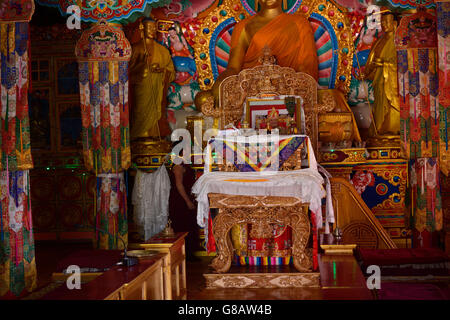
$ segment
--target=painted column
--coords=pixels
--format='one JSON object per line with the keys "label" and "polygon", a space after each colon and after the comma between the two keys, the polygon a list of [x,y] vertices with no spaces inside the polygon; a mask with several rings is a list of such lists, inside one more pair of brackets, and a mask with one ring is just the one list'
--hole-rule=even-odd
{"label": "painted column", "polygon": [[440,169],[439,160],[440,137],[439,132],[440,126],[438,65],[436,25],[436,15],[419,9],[417,13],[402,18],[396,33],[396,41],[398,65],[398,83],[400,98],[401,144],[409,163],[409,178],[411,193],[413,240],[413,247],[431,247],[437,245],[436,232],[442,229],[443,220],[439,176]]}
{"label": "painted column", "polygon": [[440,118],[440,167],[442,172],[447,176],[449,175],[450,169],[449,126],[450,110],[450,1],[444,1],[442,2],[436,2],[437,24],[438,59],[439,93],[438,99]]}
{"label": "painted column", "polygon": [[6,7],[0,8],[0,85],[1,97],[0,102],[1,114],[0,129],[1,127],[0,143],[0,299],[12,299],[20,297],[32,291],[36,286],[36,271],[35,254],[30,197],[29,171],[33,166],[31,154],[28,108],[29,62],[29,22],[34,12],[34,3],[30,0],[13,0],[6,3]]}
{"label": "painted column", "polygon": [[84,32],[77,43],[75,51],[79,65],[80,96],[82,120],[82,131],[84,162],[87,168],[96,174],[97,178],[95,212],[96,210],[95,227],[96,225],[94,247],[100,249],[121,249],[127,242],[128,232],[127,209],[127,193],[124,172],[130,165],[129,121],[128,98],[128,62],[131,56],[131,47],[119,24],[111,24],[101,21]]}
{"label": "painted column", "polygon": [[438,99],[439,103],[440,123],[440,150],[441,186],[443,214],[443,227],[445,231],[445,248],[447,253],[450,253],[450,164],[449,132],[450,108],[450,0],[436,2],[437,24],[437,32],[439,67],[439,94]]}

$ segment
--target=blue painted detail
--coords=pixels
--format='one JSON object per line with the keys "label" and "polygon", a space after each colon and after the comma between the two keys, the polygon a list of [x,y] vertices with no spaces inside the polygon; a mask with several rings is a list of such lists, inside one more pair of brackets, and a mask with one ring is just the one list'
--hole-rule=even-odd
{"label": "blue painted detail", "polygon": [[[256,14],[256,12],[254,9],[254,1],[251,2],[251,5],[248,0],[241,0],[241,3],[246,11],[252,16]],[[292,7],[285,12],[291,14],[296,12],[300,6],[303,0],[296,0]],[[290,5],[291,5],[292,1],[288,1],[288,9]]]}
{"label": "blue painted detail", "polygon": [[204,28],[203,31],[203,33],[208,34],[209,34],[210,30],[208,28]]}
{"label": "blue painted detail", "polygon": [[227,61],[223,60],[224,59],[218,58],[216,56],[217,65],[218,65],[225,68],[227,67]]}
{"label": "blue painted detail", "polygon": [[366,49],[368,50],[358,51],[353,57],[353,67],[355,68],[359,68],[358,65],[358,61],[360,66],[362,67],[365,66],[370,52],[370,49]]}
{"label": "blue painted detail", "polygon": [[157,158],[152,158],[152,163],[158,163],[159,161],[159,159]]}
{"label": "blue painted detail", "polygon": [[[375,182],[374,180],[373,186],[367,186],[365,190],[361,195],[362,198],[369,208],[371,209],[375,207],[379,204],[388,199],[391,195],[395,193],[400,194],[399,185],[395,186],[389,183],[389,181],[374,173]],[[386,185],[388,188],[388,192],[382,196],[376,193],[376,187],[381,183]],[[399,202],[402,199],[398,199]],[[395,199],[392,200],[396,201]]]}
{"label": "blue painted detail", "polygon": [[338,22],[337,27],[340,29],[344,27],[344,24],[342,22]]}
{"label": "blue painted detail", "polygon": [[388,156],[388,152],[387,151],[383,151],[379,154],[383,157],[387,157]]}
{"label": "blue painted detail", "polygon": [[[106,20],[108,22],[119,23],[126,22],[124,23],[130,22],[134,22],[140,17],[145,16],[149,16],[152,8],[158,5],[158,0],[146,0],[146,4],[139,8],[132,10],[126,15],[122,15],[118,18],[117,16],[112,19]],[[44,6],[57,8],[62,16],[68,16],[70,13],[65,12],[61,6],[58,1],[52,1],[52,2],[36,0],[37,3]],[[98,23],[99,21],[98,19],[90,18],[85,18],[82,13],[81,18],[81,22],[89,22]],[[114,12],[117,15],[122,14],[120,10],[115,10],[114,9],[118,7],[111,7],[110,5],[111,10],[114,10]],[[83,7],[82,9],[84,12],[86,8]],[[130,5],[135,5],[132,1]],[[99,5],[104,7],[104,3]],[[88,9],[93,10],[93,7]],[[106,16],[106,14],[103,15]]]}
{"label": "blue painted detail", "polygon": [[172,58],[175,69],[178,72],[187,72],[192,76],[194,76],[196,72],[196,67],[195,60],[191,58],[187,57],[176,56]]}
{"label": "blue painted detail", "polygon": [[346,79],[347,78],[343,75],[339,76],[339,78],[340,81],[345,81]]}
{"label": "blue painted detail", "polygon": [[217,39],[220,34],[224,29],[229,28],[236,24],[236,21],[233,16],[220,24],[218,25],[211,36],[211,39],[209,45],[209,54],[211,62],[211,66],[214,79],[214,80],[217,79],[218,75],[219,75],[217,65],[217,59],[215,55],[215,50]]}
{"label": "blue painted detail", "polygon": [[329,60],[325,61],[319,64],[319,70],[322,70],[328,68],[332,66],[332,60]]}
{"label": "blue painted detail", "polygon": [[241,20],[245,19],[245,15],[241,13],[239,16],[240,21]]}
{"label": "blue painted detail", "polygon": [[326,29],[330,36],[333,52],[332,64],[331,69],[331,77],[330,81],[329,86],[330,89],[335,88],[335,83],[338,64],[338,53],[337,53],[339,49],[338,45],[338,41],[333,27],[329,21],[324,17],[314,12],[310,14],[310,18],[315,19],[322,23],[322,27]]}
{"label": "blue painted detail", "polygon": [[206,85],[209,85],[210,83],[211,82],[209,78],[206,78],[204,81],[205,86]]}
{"label": "blue painted detail", "polygon": [[[395,8],[395,7],[405,9],[414,9],[418,8],[416,6],[412,6],[408,4],[403,4],[395,2],[394,2],[391,0],[387,0],[387,1],[391,6]],[[432,2],[424,7],[428,8],[435,8],[435,4],[436,3]]]}
{"label": "blue painted detail", "polygon": [[326,30],[322,27],[319,27],[314,34],[314,40],[316,41],[324,34]]}

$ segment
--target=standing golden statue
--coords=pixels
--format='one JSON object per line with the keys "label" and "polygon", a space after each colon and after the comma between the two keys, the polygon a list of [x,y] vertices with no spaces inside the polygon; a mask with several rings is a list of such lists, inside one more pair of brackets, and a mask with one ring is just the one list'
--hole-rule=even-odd
{"label": "standing golden statue", "polygon": [[[230,54],[226,70],[222,72],[216,80],[211,90],[203,91],[197,94],[194,101],[199,110],[209,97],[213,96],[217,105],[220,84],[226,77],[237,74],[242,70],[253,67],[261,63],[258,60],[264,47],[268,46],[275,57],[278,65],[292,68],[299,72],[309,73],[313,78],[318,79],[318,60],[313,31],[305,16],[284,13],[282,7],[283,0],[259,0],[260,8],[257,14],[241,21],[234,28],[231,41]],[[255,11],[259,3],[255,2]]]}
{"label": "standing golden statue", "polygon": [[175,69],[169,51],[155,40],[156,36],[156,22],[146,17],[140,25],[142,40],[132,46],[132,54],[129,66],[130,73],[130,82],[132,98],[130,135],[132,140],[143,138],[159,138],[170,135],[170,129],[168,125],[166,111],[166,93],[169,85],[175,78]]}
{"label": "standing golden statue", "polygon": [[381,18],[381,24],[384,35],[376,41],[371,50],[365,68],[365,77],[370,80],[373,80],[374,96],[373,112],[374,118],[374,122],[372,126],[372,132],[371,136],[375,138],[389,137],[394,138],[399,135],[400,129],[400,111],[397,78],[397,57],[394,39],[397,24],[391,11],[383,10]]}

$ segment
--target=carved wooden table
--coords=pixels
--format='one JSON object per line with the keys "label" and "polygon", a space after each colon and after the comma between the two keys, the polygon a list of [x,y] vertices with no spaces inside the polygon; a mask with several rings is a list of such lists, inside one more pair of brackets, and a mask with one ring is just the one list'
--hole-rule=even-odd
{"label": "carved wooden table", "polygon": [[161,253],[147,258],[139,259],[139,264],[129,267],[119,266],[115,266],[100,275],[88,283],[82,284],[79,290],[75,289],[71,290],[64,284],[43,296],[41,299],[48,300],[159,300],[166,299],[163,277],[163,265],[168,256],[166,253]]}
{"label": "carved wooden table", "polygon": [[213,233],[218,250],[217,256],[212,260],[212,266],[217,272],[222,273],[228,272],[231,266],[233,255],[233,248],[229,234],[231,228],[235,225],[243,223],[248,223],[252,224],[252,229],[251,236],[258,238],[269,238],[272,234],[272,230],[270,225],[275,223],[287,225],[292,228],[292,255],[295,268],[300,272],[310,272],[312,269],[312,257],[305,251],[308,241],[310,233],[310,221],[308,217],[308,204],[302,202],[300,198],[292,197],[264,196],[245,196],[210,193],[208,195],[210,203],[210,208],[218,208],[219,212],[213,222]]}
{"label": "carved wooden table", "polygon": [[[150,238],[147,242],[130,244],[128,248],[137,249],[153,250],[168,254],[168,258],[164,264],[165,295],[168,300],[175,299],[181,299],[186,298],[186,282],[185,237],[189,234],[186,232],[176,232],[173,237],[164,237],[160,234]],[[174,283],[175,288],[172,287]],[[173,288],[175,292],[173,293]]]}

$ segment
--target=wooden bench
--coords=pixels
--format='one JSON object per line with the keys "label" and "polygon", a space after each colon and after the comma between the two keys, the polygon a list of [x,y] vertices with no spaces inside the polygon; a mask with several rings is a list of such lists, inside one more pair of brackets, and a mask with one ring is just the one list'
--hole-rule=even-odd
{"label": "wooden bench", "polygon": [[143,243],[136,243],[128,245],[130,249],[137,249],[154,250],[159,252],[169,254],[164,266],[165,293],[167,299],[186,299],[187,290],[186,281],[186,268],[185,237],[189,234],[186,232],[178,232],[172,237],[164,237],[160,234],[153,237]]}
{"label": "wooden bench", "polygon": [[47,300],[156,300],[169,299],[165,294],[164,281],[164,266],[167,262],[168,255],[164,253],[159,254],[146,258],[140,259],[137,265],[129,267],[119,266],[115,266],[88,282],[81,284],[81,289],[69,289],[65,284],[59,287],[45,295],[40,299]]}

